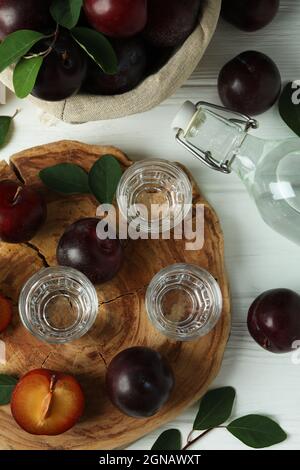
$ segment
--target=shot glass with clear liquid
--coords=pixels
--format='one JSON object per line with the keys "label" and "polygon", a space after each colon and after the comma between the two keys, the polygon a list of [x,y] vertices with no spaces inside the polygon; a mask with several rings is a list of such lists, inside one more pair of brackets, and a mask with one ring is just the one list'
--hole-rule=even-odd
{"label": "shot glass with clear liquid", "polygon": [[22,323],[29,332],[37,338],[48,343],[67,343],[80,338],[90,330],[98,314],[98,300],[95,288],[86,276],[77,270],[67,267],[58,266],[43,269],[32,276],[23,287],[19,299],[19,312]]}
{"label": "shot glass with clear liquid", "polygon": [[172,229],[181,223],[185,218],[189,212],[192,204],[192,188],[191,183],[185,171],[177,164],[170,161],[158,160],[146,160],[133,164],[123,175],[117,189],[117,202],[121,214],[127,221],[127,223],[132,225],[144,233],[153,233],[158,234]]}
{"label": "shot glass with clear liquid", "polygon": [[209,333],[216,325],[221,315],[222,309],[222,296],[220,288],[217,282],[212,275],[205,270],[195,265],[182,263],[169,266],[163,269],[155,275],[148,287],[146,294],[146,309],[150,320],[155,327],[164,335],[174,340],[181,341],[194,340]]}

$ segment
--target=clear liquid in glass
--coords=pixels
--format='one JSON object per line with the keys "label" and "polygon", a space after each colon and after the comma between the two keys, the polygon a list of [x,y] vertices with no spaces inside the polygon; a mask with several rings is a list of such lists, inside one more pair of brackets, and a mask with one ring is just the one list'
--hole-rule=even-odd
{"label": "clear liquid in glass", "polygon": [[264,221],[273,229],[290,240],[300,245],[300,139],[296,137],[283,140],[263,140],[247,133],[242,127],[231,120],[227,119],[213,111],[201,107],[196,112],[192,120],[184,131],[185,139],[195,147],[206,151],[210,151],[215,160],[221,163],[228,162],[230,168],[238,174],[245,184],[249,193],[253,198]]}

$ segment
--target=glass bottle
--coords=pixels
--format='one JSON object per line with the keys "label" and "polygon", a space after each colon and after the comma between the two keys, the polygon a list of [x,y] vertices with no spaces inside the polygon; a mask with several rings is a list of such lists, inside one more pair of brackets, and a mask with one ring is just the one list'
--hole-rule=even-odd
{"label": "glass bottle", "polygon": [[249,128],[258,128],[258,122],[248,116],[233,112],[223,107],[204,102],[200,102],[195,105],[186,101],[173,122],[173,128],[176,132],[176,141],[188,150],[205,165],[224,174],[229,174],[233,171],[238,174],[246,186],[248,191],[253,198],[264,221],[277,232],[294,242],[300,245],[300,139],[297,137],[284,140],[264,140],[249,134]]}

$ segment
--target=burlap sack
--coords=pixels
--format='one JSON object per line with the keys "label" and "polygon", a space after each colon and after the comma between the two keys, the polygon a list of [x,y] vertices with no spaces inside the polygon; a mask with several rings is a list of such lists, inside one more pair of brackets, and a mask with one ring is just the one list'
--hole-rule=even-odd
{"label": "burlap sack", "polygon": [[[206,5],[199,25],[182,46],[159,72],[146,78],[137,88],[130,92],[116,96],[96,96],[84,94],[79,94],[61,102],[50,103],[32,97],[28,98],[43,110],[60,119],[67,122],[78,123],[117,118],[146,111],[156,106],[174,93],[178,88],[184,84],[196,67],[203,55],[215,30],[220,11],[221,0],[206,0]],[[0,77],[1,81],[12,90],[12,70],[6,70]]]}

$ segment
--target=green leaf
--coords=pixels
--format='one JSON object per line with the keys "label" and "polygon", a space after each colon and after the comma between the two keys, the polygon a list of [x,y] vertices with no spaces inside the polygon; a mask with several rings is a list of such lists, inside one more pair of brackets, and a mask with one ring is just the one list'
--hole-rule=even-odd
{"label": "green leaf", "polygon": [[4,70],[10,65],[15,63],[29,51],[33,46],[35,44],[46,36],[38,32],[33,31],[29,30],[19,30],[9,35],[8,35],[0,45],[0,74]]}
{"label": "green leaf", "polygon": [[39,56],[37,57],[33,57],[30,59],[21,59],[17,64],[14,70],[13,77],[13,82],[15,94],[20,98],[24,98],[28,96],[32,91],[34,86],[40,69],[43,62],[43,57]]}
{"label": "green leaf", "polygon": [[282,118],[289,127],[300,137],[300,81],[295,81],[287,84],[284,89],[279,100],[279,111]]}
{"label": "green leaf", "polygon": [[5,143],[9,130],[11,123],[13,118],[9,116],[0,116],[0,147],[2,147]]}
{"label": "green leaf", "polygon": [[39,175],[41,179],[46,186],[52,190],[60,193],[69,194],[76,194],[89,193],[88,176],[84,169],[77,165],[68,163],[63,163],[50,167],[46,168],[40,171]]}
{"label": "green leaf", "polygon": [[160,451],[172,451],[181,450],[182,444],[182,437],[180,431],[176,429],[172,429],[165,431],[161,434],[153,445],[151,450]]}
{"label": "green leaf", "polygon": [[227,427],[228,431],[245,444],[250,447],[255,448],[265,448],[279,443],[283,441],[287,438],[287,434],[284,431],[276,422],[267,417],[259,415],[248,415],[231,422]]}
{"label": "green leaf", "polygon": [[5,405],[10,403],[11,396],[14,389],[18,381],[16,378],[8,375],[2,375],[1,373],[0,378],[0,405]]}
{"label": "green leaf", "polygon": [[118,184],[122,175],[122,170],[120,165],[117,159],[111,155],[105,155],[97,161],[93,166],[90,171],[89,176],[89,184],[91,191],[98,201],[103,204],[112,204]]}
{"label": "green leaf", "polygon": [[50,10],[52,16],[55,21],[60,25],[68,29],[74,28],[78,22],[80,15],[81,9],[83,4],[83,0],[54,0],[51,5]]}
{"label": "green leaf", "polygon": [[118,62],[116,55],[112,46],[107,38],[100,33],[94,30],[88,28],[82,27],[77,27],[72,30],[72,36],[76,41],[85,51],[102,69],[106,74],[117,74]]}
{"label": "green leaf", "polygon": [[213,428],[222,424],[230,417],[236,393],[233,387],[224,387],[210,391],[201,399],[199,410],[194,422],[193,429],[196,430],[204,430],[208,429]]}

